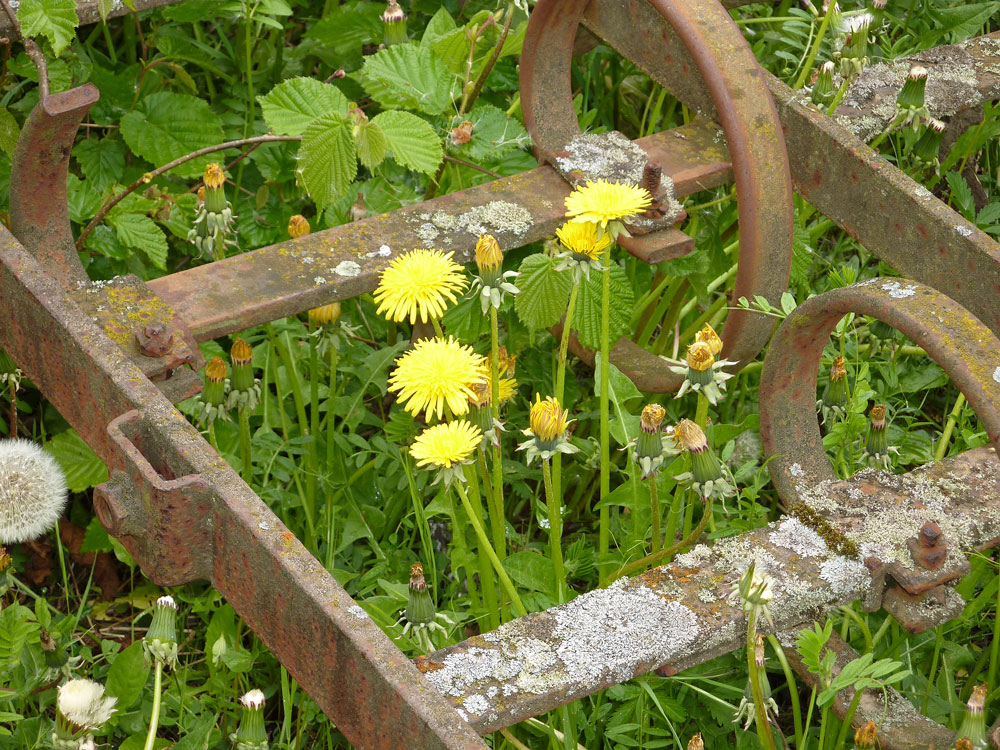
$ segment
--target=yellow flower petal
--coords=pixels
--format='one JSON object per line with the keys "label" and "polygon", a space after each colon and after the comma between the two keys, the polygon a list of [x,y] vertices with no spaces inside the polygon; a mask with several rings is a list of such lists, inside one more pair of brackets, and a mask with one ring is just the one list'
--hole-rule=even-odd
{"label": "yellow flower petal", "polygon": [[454,465],[468,460],[480,443],[483,435],[477,427],[464,419],[452,422],[439,424],[424,430],[416,439],[409,452],[417,461],[419,467],[430,466],[441,468],[449,468]]}
{"label": "yellow flower petal", "polygon": [[442,317],[449,304],[457,303],[457,296],[466,289],[468,282],[461,266],[452,260],[453,252],[445,253],[438,250],[417,249],[400,255],[382,271],[380,282],[373,296],[377,306],[376,312],[395,322],[409,321],[413,325],[419,316],[423,323]]}
{"label": "yellow flower petal", "polygon": [[572,222],[594,222],[605,228],[610,221],[626,219],[640,213],[650,206],[652,199],[648,191],[638,186],[601,180],[587,182],[584,186],[575,188],[565,200],[566,214]]}
{"label": "yellow flower petal", "polygon": [[468,413],[468,399],[474,395],[473,385],[488,379],[484,357],[450,337],[447,341],[436,339],[418,341],[413,348],[396,360],[396,367],[389,379],[389,391],[399,393],[399,399],[407,411],[415,415],[424,410],[427,419],[436,414],[439,419],[443,416],[445,404],[454,416]]}

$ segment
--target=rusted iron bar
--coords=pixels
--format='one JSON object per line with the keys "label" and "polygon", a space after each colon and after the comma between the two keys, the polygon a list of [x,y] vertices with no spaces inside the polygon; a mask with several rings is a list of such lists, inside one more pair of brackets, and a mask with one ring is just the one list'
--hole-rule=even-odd
{"label": "rusted iron bar", "polygon": [[[641,5],[659,17],[659,28],[669,23],[694,63],[690,71],[704,80],[704,90],[716,106],[734,166],[734,174],[739,201],[740,255],[734,295],[752,297],[758,294],[775,302],[787,286],[792,250],[792,187],[783,137],[774,106],[762,79],[763,72],[729,14],[718,3],[692,0],[648,0]],[[579,133],[572,98],[570,68],[577,29],[588,5],[572,0],[541,0],[533,11],[526,35],[520,77],[525,124],[533,138],[539,158],[555,162]],[[723,333],[725,358],[744,363],[754,360],[773,331],[773,321],[741,311],[730,312]],[[676,390],[683,378],[665,370],[657,357],[620,341],[618,345],[628,348],[630,370],[660,371],[660,378],[646,380],[658,390]],[[619,16],[616,21],[626,33],[632,33],[626,19]],[[659,44],[649,39],[655,54],[659,54]]]}
{"label": "rusted iron bar", "polygon": [[[884,696],[881,690],[866,690],[861,697],[852,721],[853,728],[861,728],[871,719],[878,727],[878,738],[880,750],[926,750],[930,748],[951,748],[956,732],[924,716],[902,695],[894,687],[887,687]],[[778,639],[791,666],[806,685],[819,691],[823,689],[818,677],[807,669],[795,648],[798,631],[785,631],[778,634]],[[825,648],[836,655],[833,671],[834,676],[838,675],[846,665],[861,656],[834,631]],[[835,714],[843,719],[856,692],[852,686],[835,694],[832,708]]]}
{"label": "rusted iron bar", "polygon": [[[775,580],[771,609],[779,631],[812,622],[825,611],[852,601],[882,597],[874,588],[881,585],[861,560],[836,554],[820,534],[790,516],[770,526],[717,542],[712,548],[701,544],[669,565],[580,596],[568,604],[526,616],[417,660],[428,681],[446,696],[481,734],[506,726],[653,670],[675,673],[745,645],[746,618],[737,604],[729,603],[739,577],[751,562]],[[825,483],[815,492],[830,499],[857,494],[872,512],[833,529],[859,547],[884,545],[887,532],[884,513],[892,511],[892,536],[916,536],[929,513],[938,519],[946,536],[962,540],[963,550],[993,545],[1000,539],[1000,466],[993,448],[980,448],[898,477],[870,471],[849,480]]]}
{"label": "rusted iron bar", "polygon": [[[563,201],[571,188],[548,166],[421,203],[202,266],[148,282],[155,294],[178,314],[198,341],[208,340],[336,300],[350,298],[373,290],[389,256],[418,246],[454,250],[458,261],[470,261],[480,231],[492,232],[506,249],[553,236],[565,213]],[[664,173],[673,176],[678,194],[685,194],[724,182],[730,171],[729,161],[716,159],[725,152],[718,145],[714,126],[697,123],[639,140],[663,167]],[[686,242],[678,242],[679,253],[690,248]]]}
{"label": "rusted iron bar", "polygon": [[97,512],[112,533],[117,535],[153,581],[173,586],[207,577],[355,746],[366,748],[411,747],[471,750],[486,747],[457,714],[424,680],[391,641],[268,508],[96,325],[82,312],[69,295],[5,229],[0,234],[0,342],[55,407],[109,466],[112,478],[95,492]]}
{"label": "rusted iron bar", "polygon": [[[795,190],[893,268],[906,276],[934,286],[960,303],[996,333],[1000,334],[1000,245],[885,160],[837,122],[814,108],[802,92],[793,91],[770,73],[763,73],[783,126]],[[588,3],[583,21],[587,28],[647,72],[651,77],[693,109],[715,118],[715,106],[696,72],[694,61],[667,23],[646,0],[601,0]]]}

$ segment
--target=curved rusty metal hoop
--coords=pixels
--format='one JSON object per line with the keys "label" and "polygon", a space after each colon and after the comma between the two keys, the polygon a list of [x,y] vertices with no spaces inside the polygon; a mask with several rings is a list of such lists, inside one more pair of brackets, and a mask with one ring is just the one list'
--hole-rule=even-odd
{"label": "curved rusty metal hoop", "polygon": [[769,464],[770,475],[786,507],[800,499],[800,489],[823,481],[836,479],[824,449],[816,415],[817,376],[824,347],[839,320],[849,312],[875,317],[907,335],[947,372],[981,420],[994,447],[1000,446],[1000,341],[979,319],[941,292],[912,280],[879,278],[819,295],[798,306],[779,327],[765,358],[760,389],[760,428],[766,455],[775,457]]}
{"label": "curved rusty metal hoop", "polygon": [[[733,296],[763,296],[775,303],[787,287],[792,254],[793,232],[792,187],[783,133],[760,67],[728,12],[714,0],[647,0],[673,28],[691,54],[714,100],[729,147],[739,202],[740,258]],[[588,3],[577,0],[540,0],[531,15],[522,52],[520,82],[524,120],[541,156],[559,151],[580,131],[572,104],[570,68],[575,37]],[[723,357],[745,364],[755,359],[766,343],[774,327],[769,319],[736,309],[729,313],[722,336],[725,342]],[[682,376],[671,373],[658,357],[644,350],[637,355],[636,366],[645,370],[656,369],[664,374],[650,390],[669,391],[679,388]],[[654,242],[655,234],[632,238],[633,242]],[[630,10],[627,6],[621,14],[627,19]]]}

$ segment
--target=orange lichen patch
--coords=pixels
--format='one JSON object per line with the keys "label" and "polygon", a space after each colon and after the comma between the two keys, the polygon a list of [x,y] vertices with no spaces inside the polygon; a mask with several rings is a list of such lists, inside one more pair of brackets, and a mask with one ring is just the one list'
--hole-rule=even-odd
{"label": "orange lichen patch", "polygon": [[285,546],[288,547],[292,546],[296,539],[295,535],[291,532],[286,531],[281,534],[280,537]]}
{"label": "orange lichen patch", "polygon": [[433,660],[425,655],[420,655],[414,659],[415,666],[421,673],[425,674],[437,671],[444,668],[445,664]]}

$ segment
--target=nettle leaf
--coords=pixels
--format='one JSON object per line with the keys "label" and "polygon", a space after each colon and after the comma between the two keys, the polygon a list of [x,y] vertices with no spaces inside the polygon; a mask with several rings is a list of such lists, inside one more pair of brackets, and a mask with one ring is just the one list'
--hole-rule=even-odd
{"label": "nettle leaf", "polygon": [[88,184],[102,192],[110,185],[118,181],[125,167],[125,150],[123,145],[119,140],[110,138],[82,140],[73,148],[73,154],[87,180]]}
{"label": "nettle leaf", "polygon": [[[144,97],[135,110],[122,117],[120,131],[127,145],[132,151],[156,166],[160,166],[196,150],[221,143],[223,139],[221,118],[211,111],[207,102],[194,96],[164,91],[159,91]],[[210,154],[193,160],[175,168],[172,173],[188,178],[199,177],[209,163],[220,160],[220,154]]]}
{"label": "nettle leaf", "polygon": [[438,9],[427,24],[420,42],[421,46],[428,46],[443,36],[456,30],[457,26],[447,9],[442,5]]}
{"label": "nettle leaf", "polygon": [[452,84],[454,77],[446,68],[444,64],[430,49],[417,45],[407,44],[392,46],[366,58],[360,77],[363,87],[378,102],[384,106],[418,110],[428,114],[440,114],[448,108],[452,100]]}
{"label": "nettle leaf", "polygon": [[355,137],[355,147],[358,160],[368,169],[372,169],[385,159],[387,148],[387,141],[386,137],[377,123],[370,121],[360,123]]}
{"label": "nettle leaf", "polygon": [[515,309],[522,322],[530,328],[536,330],[549,327],[558,322],[565,313],[572,284],[571,273],[555,270],[555,261],[546,253],[538,253],[526,257],[520,265],[518,283],[521,293],[515,297]]}
{"label": "nettle leaf", "polygon": [[76,27],[79,23],[75,0],[22,0],[17,10],[17,16],[22,25],[22,32],[25,37],[43,36],[48,39],[57,57],[74,39]]}
{"label": "nettle leaf", "polygon": [[476,108],[466,116],[457,116],[452,120],[451,128],[458,127],[464,119],[473,124],[469,143],[453,147],[456,153],[465,154],[474,160],[490,159],[496,161],[513,150],[525,147],[531,143],[530,137],[522,125],[514,119],[510,118],[500,109],[492,105],[483,105]]}
{"label": "nettle leaf", "polygon": [[385,138],[387,146],[395,161],[404,167],[429,174],[433,174],[443,159],[443,150],[440,140],[431,125],[421,118],[409,112],[397,111],[386,111],[373,118],[370,123],[378,125]]}
{"label": "nettle leaf", "polygon": [[383,25],[379,17],[385,8],[378,3],[364,2],[350,2],[343,5],[334,7],[306,33],[306,39],[314,39],[322,43],[325,47],[332,48],[338,57],[344,57],[353,52],[360,54],[362,45],[381,40],[383,33]]}
{"label": "nettle leaf", "polygon": [[317,117],[331,111],[346,115],[348,111],[348,101],[336,86],[305,77],[297,77],[285,81],[277,85],[265,96],[258,97],[266,123],[277,134],[297,136],[302,134],[310,123]]}
{"label": "nettle leaf", "polygon": [[351,123],[347,117],[337,112],[328,112],[312,121],[304,131],[302,143],[298,154],[301,165],[299,172],[303,184],[317,207],[324,207],[346,193],[357,173],[357,161]]}
{"label": "nettle leaf", "polygon": [[44,447],[56,460],[66,475],[68,489],[75,493],[83,492],[107,480],[108,472],[104,463],[73,429],[54,435]]}
{"label": "nettle leaf", "polygon": [[[573,320],[573,329],[577,331],[580,342],[586,347],[595,350],[600,347],[602,285],[601,272],[592,270],[589,280],[584,279],[581,285]],[[634,292],[624,271],[618,264],[612,263],[610,270],[610,343],[613,347],[614,342],[628,331],[634,306]]]}
{"label": "nettle leaf", "polygon": [[167,241],[163,232],[151,218],[141,213],[113,212],[107,218],[108,224],[114,228],[119,240],[128,247],[142,250],[153,264],[160,269],[165,270],[168,251]]}
{"label": "nettle leaf", "polygon": [[0,149],[9,156],[12,157],[16,143],[20,134],[20,128],[16,120],[6,107],[0,107]]}

